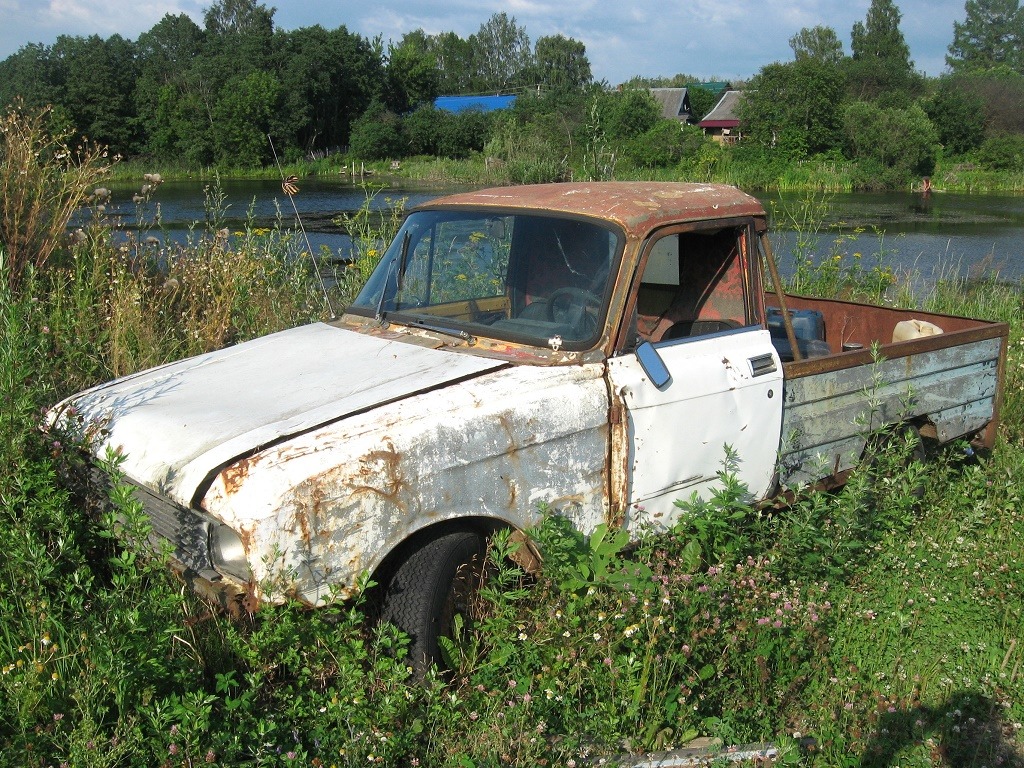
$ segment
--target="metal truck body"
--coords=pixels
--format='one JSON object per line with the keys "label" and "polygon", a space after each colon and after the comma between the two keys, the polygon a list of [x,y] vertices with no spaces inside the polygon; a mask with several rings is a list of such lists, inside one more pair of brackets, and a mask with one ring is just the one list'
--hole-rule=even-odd
{"label": "metal truck body", "polygon": [[[761,287],[766,215],[757,201],[733,188],[708,185],[607,182],[490,189],[437,199],[412,211],[357,301],[337,320],[298,328],[110,382],[70,398],[52,411],[54,422],[92,424],[97,455],[112,447],[124,456],[123,470],[186,574],[217,591],[271,602],[293,597],[314,605],[351,594],[361,573],[392,572],[401,560],[451,531],[529,527],[545,504],[587,531],[602,523],[632,527],[670,525],[679,511],[673,501],[712,490],[728,450],[738,455],[737,472],[757,501],[794,482],[840,483],[861,458],[869,427],[907,423],[939,443],[966,436],[991,447],[997,423],[1008,330],[1005,324],[768,293]],[[784,336],[798,359],[784,362],[777,333],[768,328],[766,301],[790,313],[808,310],[823,320],[812,358],[799,359],[801,342],[787,319]],[[909,318],[926,321],[943,333],[892,343],[893,326]]]}

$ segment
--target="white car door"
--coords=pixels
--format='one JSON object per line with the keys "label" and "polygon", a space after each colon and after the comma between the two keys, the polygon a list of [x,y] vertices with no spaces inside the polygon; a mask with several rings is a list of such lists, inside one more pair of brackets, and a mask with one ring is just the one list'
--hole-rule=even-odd
{"label": "white car door", "polygon": [[[754,231],[745,221],[668,228],[645,245],[641,278],[629,305],[639,335],[654,342],[608,359],[608,374],[612,394],[624,410],[625,440],[614,444],[613,468],[625,474],[614,481],[629,503],[625,515],[629,524],[641,521],[670,524],[678,510],[672,502],[697,494],[706,499],[715,486],[730,449],[735,457],[734,473],[758,499],[773,490],[782,419],[783,369],[768,332],[762,327],[759,273],[751,247]],[[664,373],[665,381],[652,382],[651,365]],[[645,372],[643,360],[652,363]]]}
{"label": "white car door", "polygon": [[784,372],[767,330],[754,326],[704,336],[664,342],[647,347],[655,349],[671,378],[664,385],[656,387],[635,353],[621,355],[608,360],[610,382],[626,408],[629,459],[626,464],[629,505],[625,515],[630,524],[641,520],[670,526],[677,510],[673,502],[697,494],[707,499],[725,465],[727,446],[736,454],[735,475],[746,484],[752,496],[760,499],[772,490],[781,431]]}

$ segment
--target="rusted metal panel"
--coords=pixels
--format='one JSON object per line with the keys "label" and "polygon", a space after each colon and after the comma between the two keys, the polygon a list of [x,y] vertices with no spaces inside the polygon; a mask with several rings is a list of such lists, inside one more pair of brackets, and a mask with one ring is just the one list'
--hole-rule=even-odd
{"label": "rusted metal panel", "polygon": [[313,604],[328,598],[334,585],[346,596],[360,571],[374,569],[389,552],[417,531],[448,520],[474,517],[502,521],[521,529],[537,519],[540,503],[548,504],[567,515],[584,531],[608,519],[608,398],[602,365],[508,368],[402,400],[386,408],[354,416],[303,435],[230,466],[218,475],[202,503],[209,513],[241,533],[252,569],[258,597],[280,600],[288,591]]}
{"label": "rusted metal panel", "polygon": [[788,484],[810,482],[822,477],[822,467],[829,471],[843,471],[857,465],[870,431],[886,425],[925,417],[935,425],[939,441],[947,441],[980,430],[992,417],[994,400],[999,389],[999,362],[1002,348],[1001,339],[996,338],[884,360],[872,364],[822,372],[786,380],[781,453],[782,481]]}
{"label": "rusted metal panel", "polygon": [[498,209],[531,209],[574,216],[588,216],[619,223],[631,238],[642,238],[657,227],[689,221],[725,219],[731,217],[765,217],[764,209],[757,199],[733,187],[721,185],[666,182],[591,182],[587,183],[560,183],[486,189],[438,198],[419,207],[425,208],[446,207],[492,207]]}

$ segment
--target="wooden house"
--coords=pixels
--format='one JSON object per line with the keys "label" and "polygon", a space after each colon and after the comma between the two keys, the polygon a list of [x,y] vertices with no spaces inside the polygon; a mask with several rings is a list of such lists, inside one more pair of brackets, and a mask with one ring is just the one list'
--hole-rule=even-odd
{"label": "wooden house", "polygon": [[738,142],[742,137],[741,122],[738,115],[738,107],[743,98],[743,92],[736,90],[728,90],[722,96],[717,104],[699,124],[706,135],[719,142],[729,144]]}
{"label": "wooden house", "polygon": [[682,123],[691,123],[692,113],[687,88],[676,88],[660,87],[649,89],[651,94],[661,107],[661,116],[666,119],[677,120]]}

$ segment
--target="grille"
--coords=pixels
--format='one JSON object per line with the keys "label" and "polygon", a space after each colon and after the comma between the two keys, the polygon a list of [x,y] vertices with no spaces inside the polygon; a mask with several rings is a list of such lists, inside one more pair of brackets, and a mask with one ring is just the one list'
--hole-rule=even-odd
{"label": "grille", "polygon": [[209,534],[212,523],[200,513],[177,504],[133,482],[132,485],[135,497],[142,505],[149,519],[155,544],[161,547],[165,541],[171,545],[172,556],[186,566],[202,575],[214,574],[214,569],[209,554]]}

